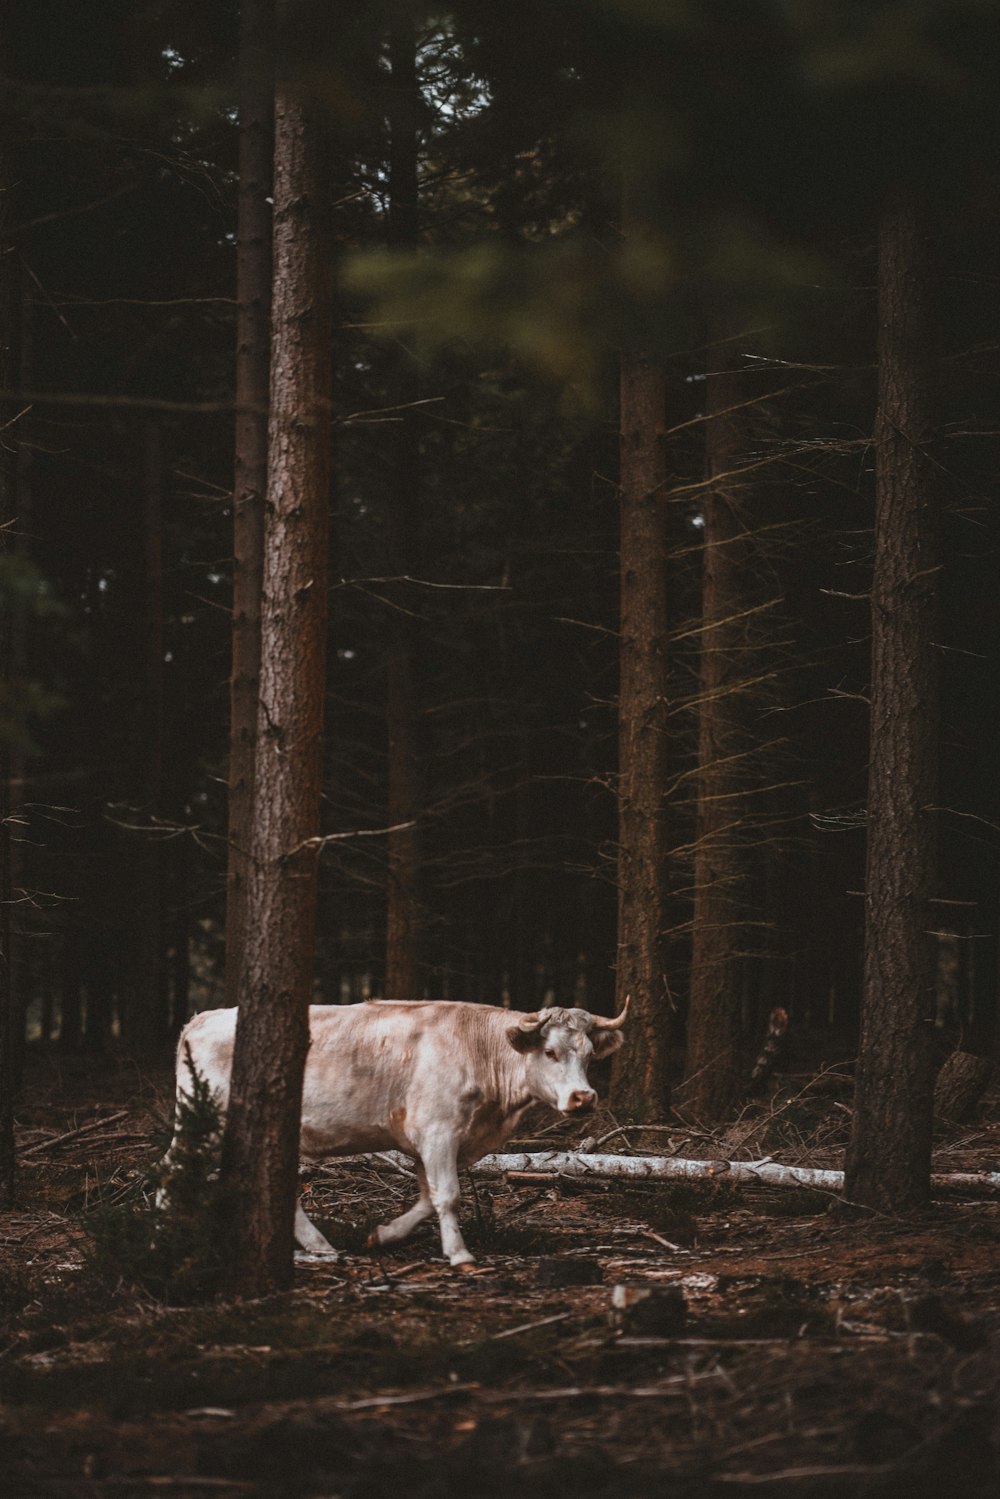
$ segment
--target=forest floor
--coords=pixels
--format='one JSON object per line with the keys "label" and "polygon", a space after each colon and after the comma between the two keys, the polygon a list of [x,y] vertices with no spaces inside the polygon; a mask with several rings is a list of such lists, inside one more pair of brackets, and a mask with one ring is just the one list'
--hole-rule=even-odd
{"label": "forest floor", "polygon": [[[969,1499],[1000,1493],[1000,1200],[942,1199],[912,1218],[848,1215],[825,1193],[706,1182],[628,1183],[523,1177],[465,1185],[463,1213],[480,1272],[464,1276],[443,1263],[435,1226],[376,1257],[359,1249],[362,1225],[399,1213],[414,1183],[381,1159],[337,1164],[309,1178],[310,1213],[350,1250],[335,1264],[298,1261],[294,1291],[259,1303],[169,1307],[99,1274],[90,1245],[93,1215],[114,1198],[127,1200],[166,1140],[171,1081],[125,1066],[36,1059],[18,1113],[21,1159],[18,1206],[0,1217],[0,1492],[8,1499],[154,1495],[352,1499],[459,1499],[518,1494],[519,1499],[637,1499],[657,1495],[914,1496],[956,1492]],[[771,1155],[789,1163],[839,1166],[850,1100],[835,1074],[817,1088],[809,1079],[781,1079],[776,1097],[715,1138],[685,1126],[642,1139],[649,1150],[706,1158]],[[975,1126],[939,1128],[936,1171],[1000,1168],[1000,1099],[993,1095]],[[568,1148],[580,1133],[549,1115],[535,1120],[533,1144]],[[639,1285],[659,1294],[616,1313],[617,1285]],[[615,1129],[606,1116],[585,1126],[591,1136]],[[641,1140],[618,1133],[602,1149]]]}

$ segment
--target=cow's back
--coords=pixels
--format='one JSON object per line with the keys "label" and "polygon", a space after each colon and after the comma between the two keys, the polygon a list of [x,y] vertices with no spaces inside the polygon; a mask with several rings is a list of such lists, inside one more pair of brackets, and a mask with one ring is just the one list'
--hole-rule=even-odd
{"label": "cow's back", "polygon": [[193,1017],[185,1026],[179,1039],[176,1063],[178,1091],[190,1092],[189,1051],[191,1062],[199,1075],[208,1083],[224,1110],[228,1101],[237,1011],[234,1007],[204,1011]]}
{"label": "cow's back", "polygon": [[[459,1130],[489,1093],[498,1055],[516,1066],[515,1053],[496,1041],[510,1020],[508,1012],[489,1007],[442,1001],[376,1001],[344,1006],[310,1006],[310,1044],[304,1073],[301,1148],[310,1157],[394,1148],[413,1149],[407,1125],[416,1118],[438,1117],[443,1125]],[[184,1027],[178,1050],[177,1087],[189,1090],[186,1050],[225,1110],[228,1103],[237,1011],[232,1008],[201,1012]]]}

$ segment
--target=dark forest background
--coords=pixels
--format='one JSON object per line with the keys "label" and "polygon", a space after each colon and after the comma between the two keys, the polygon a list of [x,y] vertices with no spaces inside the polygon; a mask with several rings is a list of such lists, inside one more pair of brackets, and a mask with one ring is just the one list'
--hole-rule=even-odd
{"label": "dark forest background", "polygon": [[[316,996],[329,1003],[385,993],[390,754],[386,723],[387,665],[404,619],[412,637],[420,783],[418,993],[516,1006],[574,1002],[610,1014],[615,995],[619,620],[618,354],[639,336],[657,350],[665,373],[665,568],[670,641],[665,800],[668,894],[662,943],[678,1049],[683,1041],[694,941],[708,385],[727,376],[743,536],[733,613],[746,619],[739,650],[741,887],[736,949],[741,1044],[751,1053],[775,1004],[828,1047],[854,1047],[862,981],[877,323],[877,215],[888,181],[906,182],[933,210],[934,436],[928,449],[941,505],[939,900],[938,1023],[947,1042],[988,1050],[997,1017],[1000,818],[998,792],[1000,209],[995,94],[998,18],[993,5],[935,3],[859,6],[510,2],[412,11],[417,75],[418,249],[389,249],[389,33],[400,7],[355,4],[314,11],[293,46],[332,120],[330,203],[336,245],[329,650]],[[2,41],[3,462],[4,774],[9,788],[10,970],[19,1037],[68,1049],[169,1043],[190,1011],[224,999],[236,253],[236,5],[51,0],[9,8]],[[623,238],[620,167],[624,149],[643,201],[644,239]],[[402,483],[411,527],[404,567],[397,548]]]}

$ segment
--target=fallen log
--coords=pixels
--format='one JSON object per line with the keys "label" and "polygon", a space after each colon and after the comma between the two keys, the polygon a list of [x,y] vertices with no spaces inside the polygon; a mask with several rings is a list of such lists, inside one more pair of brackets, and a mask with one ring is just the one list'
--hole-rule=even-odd
{"label": "fallen log", "polygon": [[[559,1177],[606,1179],[658,1179],[681,1178],[706,1180],[721,1179],[783,1187],[803,1187],[839,1194],[843,1188],[843,1172],[835,1170],[783,1165],[767,1157],[755,1161],[701,1160],[645,1155],[631,1156],[548,1151],[486,1155],[468,1169],[475,1175],[541,1180]],[[1000,1172],[969,1172],[933,1173],[930,1180],[932,1192],[949,1192],[991,1197],[1000,1194]],[[372,1155],[357,1155],[332,1160],[310,1168],[315,1172],[335,1172],[345,1164],[371,1165]],[[391,1165],[411,1166],[411,1158],[395,1151],[379,1152],[376,1159]]]}
{"label": "fallen log", "polygon": [[[477,1175],[492,1176],[529,1172],[534,1176],[542,1175],[618,1179],[660,1179],[675,1178],[729,1180],[774,1186],[803,1187],[839,1193],[844,1188],[842,1171],[783,1165],[768,1158],[754,1161],[690,1160],[673,1157],[582,1154],[552,1151],[487,1155],[470,1168]],[[959,1191],[982,1195],[1000,1194],[1000,1172],[936,1173],[931,1178],[932,1191]]]}

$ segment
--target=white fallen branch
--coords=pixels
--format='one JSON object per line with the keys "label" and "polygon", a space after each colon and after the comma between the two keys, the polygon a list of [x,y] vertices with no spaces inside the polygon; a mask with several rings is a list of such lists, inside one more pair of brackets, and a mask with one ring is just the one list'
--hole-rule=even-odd
{"label": "white fallen branch", "polygon": [[[583,1154],[552,1151],[487,1155],[471,1168],[477,1175],[496,1176],[511,1173],[523,1173],[580,1177],[640,1179],[662,1178],[717,1179],[725,1177],[731,1180],[777,1186],[806,1187],[835,1192],[843,1190],[843,1173],[839,1171],[783,1165],[768,1158],[754,1161],[692,1160],[672,1157]],[[1000,1194],[1000,1172],[967,1172],[932,1174],[931,1190],[960,1191],[975,1194]]]}
{"label": "white fallen branch", "polygon": [[[756,1161],[698,1160],[648,1155],[583,1154],[574,1152],[535,1151],[486,1155],[469,1169],[477,1175],[494,1177],[508,1175],[590,1177],[597,1179],[721,1179],[785,1187],[802,1187],[837,1193],[843,1190],[843,1172],[834,1170],[783,1165],[767,1157]],[[950,1192],[975,1196],[1000,1195],[1000,1172],[981,1171],[931,1174],[932,1192]],[[410,1173],[411,1158],[398,1151],[379,1152],[375,1158]],[[341,1164],[370,1164],[372,1155],[346,1156],[309,1169],[336,1171]]]}

